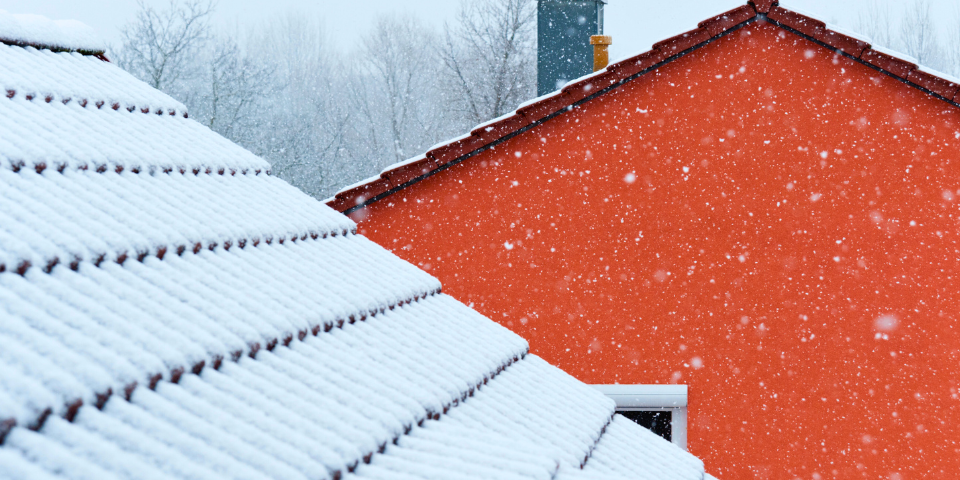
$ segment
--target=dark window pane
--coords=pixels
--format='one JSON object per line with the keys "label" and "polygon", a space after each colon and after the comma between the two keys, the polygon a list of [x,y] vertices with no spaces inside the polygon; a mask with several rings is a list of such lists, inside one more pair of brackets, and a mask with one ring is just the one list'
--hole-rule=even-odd
{"label": "dark window pane", "polygon": [[671,426],[672,420],[672,411],[618,411],[618,413],[653,432],[668,441],[672,441],[672,430]]}

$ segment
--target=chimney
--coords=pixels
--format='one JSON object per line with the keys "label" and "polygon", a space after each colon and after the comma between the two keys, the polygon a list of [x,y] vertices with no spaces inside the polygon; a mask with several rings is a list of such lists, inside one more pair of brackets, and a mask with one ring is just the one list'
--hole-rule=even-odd
{"label": "chimney", "polygon": [[595,72],[604,68],[609,64],[609,53],[608,48],[612,43],[612,37],[605,35],[594,35],[590,37],[590,44],[593,45],[593,71]]}
{"label": "chimney", "polygon": [[538,0],[538,95],[543,95],[558,89],[571,80],[590,73],[594,71],[595,61],[594,48],[606,50],[606,45],[591,46],[591,36],[603,34],[603,10],[606,0]]}

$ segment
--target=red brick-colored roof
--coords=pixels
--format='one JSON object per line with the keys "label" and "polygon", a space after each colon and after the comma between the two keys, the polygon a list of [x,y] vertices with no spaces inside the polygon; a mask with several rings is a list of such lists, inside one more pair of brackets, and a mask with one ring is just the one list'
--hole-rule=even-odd
{"label": "red brick-colored roof", "polygon": [[468,135],[436,146],[420,157],[387,168],[379,176],[342,190],[326,202],[330,207],[345,213],[361,208],[467,159],[480,152],[629,82],[751,23],[759,21],[768,22],[899,80],[955,106],[960,106],[957,100],[960,85],[907,61],[875,48],[865,41],[830,29],[824,22],[779,6],[777,0],[759,0],[702,21],[695,29],[656,43],[651,50],[610,65],[605,69],[571,82],[560,90],[522,105],[514,112],[477,127]]}

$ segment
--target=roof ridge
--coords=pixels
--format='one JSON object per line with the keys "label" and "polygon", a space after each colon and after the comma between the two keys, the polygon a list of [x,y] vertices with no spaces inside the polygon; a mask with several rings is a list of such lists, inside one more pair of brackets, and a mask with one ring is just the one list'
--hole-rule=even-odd
{"label": "roof ridge", "polygon": [[[229,168],[220,165],[216,170],[208,166],[203,169],[196,167],[189,169],[181,166],[177,168],[169,167],[159,167],[155,165],[150,165],[145,169],[138,166],[127,167],[121,164],[113,164],[113,168],[108,168],[108,163],[101,163],[91,170],[97,173],[105,173],[112,171],[118,174],[128,171],[134,174],[146,173],[153,176],[157,171],[167,174],[177,171],[184,176],[191,171],[195,176],[200,174],[213,175],[215,171],[217,175],[225,176],[228,172],[230,176],[234,176],[238,173],[245,176],[251,173],[255,176],[264,173],[269,176],[273,174],[271,169]],[[21,160],[7,162],[6,166],[14,173],[18,173],[26,167],[26,162]],[[38,173],[46,171],[49,167],[44,161],[33,165],[33,169]],[[54,169],[59,173],[63,173],[67,168],[67,163],[59,163]],[[91,171],[90,166],[86,164],[76,165],[75,171]],[[0,162],[0,167],[4,167],[4,163]]]}
{"label": "roof ridge", "polygon": [[571,81],[559,90],[523,103],[513,112],[481,124],[466,135],[439,144],[421,155],[388,167],[378,176],[345,188],[323,202],[338,211],[347,214],[371,204],[427,178],[578,106],[698,49],[754,21],[765,21],[829,49],[960,108],[960,84],[933,73],[915,64],[873,48],[870,43],[831,29],[824,22],[779,6],[779,0],[751,0],[742,6],[701,21],[697,28],[654,44],[652,49],[617,62],[601,70]]}
{"label": "roof ridge", "polygon": [[612,423],[614,418],[618,414],[615,410],[607,420],[603,427],[601,427],[600,433],[590,447],[580,465],[580,469],[583,470],[587,465],[598,445]]}
{"label": "roof ridge", "polygon": [[[301,331],[295,336],[301,342],[309,335],[316,336],[323,332],[329,332],[336,328],[342,329],[346,325],[362,321],[390,310],[443,293],[438,288],[437,290],[414,296],[383,307],[369,314],[351,315],[347,318],[322,325],[318,324],[313,326],[308,330]],[[288,347],[295,337],[290,336],[282,339],[278,337],[268,341],[263,347],[258,342],[251,345],[247,355],[251,358],[255,359],[260,350],[265,347],[267,351],[273,351],[278,344]],[[150,377],[149,389],[154,390],[159,382],[164,380],[177,384],[186,370],[182,367],[175,367],[169,372],[169,376],[165,379],[163,373],[158,373]],[[65,416],[67,420],[72,421],[71,415],[75,414],[77,409],[84,403],[79,399],[68,403],[68,410]],[[16,426],[16,421],[12,419],[0,420],[0,446],[9,430],[2,429],[6,425]],[[52,412],[52,408],[48,408],[38,419],[37,423],[27,426],[34,430],[39,430],[46,419]],[[108,391],[97,394],[98,403],[97,408],[102,409],[107,400],[114,394],[110,388]],[[224,359],[222,355],[214,355],[210,359],[210,364],[215,370],[219,370]],[[202,360],[191,366],[191,373],[198,374],[207,366],[207,360]],[[138,385],[135,381],[125,388],[124,394],[127,400]],[[230,352],[230,361],[237,362],[244,356],[243,352]]]}
{"label": "roof ridge", "polygon": [[[235,244],[238,248],[243,249],[249,244],[256,248],[262,242],[270,245],[276,240],[281,246],[288,240],[292,242],[305,241],[309,238],[313,240],[319,240],[342,235],[356,234],[356,228],[352,230],[347,230],[318,233],[314,232],[307,234],[292,234],[288,237],[282,234],[275,238],[271,235],[265,235],[263,239],[259,237],[219,240],[199,241],[189,246],[185,244],[175,245],[159,245],[154,252],[146,251],[135,252],[136,261],[142,263],[150,256],[155,256],[162,261],[168,252],[175,252],[179,257],[188,251],[198,255],[204,249],[212,251],[221,246],[228,252]],[[34,266],[29,259],[19,259],[17,264],[8,266],[0,261],[0,274],[13,273],[23,276]],[[89,262],[98,268],[106,261],[110,260],[122,265],[132,257],[128,251],[123,251],[108,259],[107,253],[103,253]],[[43,272],[49,274],[55,268],[64,262],[58,256],[53,256],[43,267]],[[77,271],[82,263],[88,260],[76,256],[68,265],[71,270]]]}
{"label": "roof ridge", "polygon": [[[473,396],[485,385],[521,360],[525,359],[529,353],[529,345],[524,351],[506,359],[494,370],[484,374],[483,378],[459,395],[443,405],[442,411],[432,411],[428,409],[425,416],[414,420],[412,424],[406,426],[401,434],[395,436],[389,443],[398,444],[401,437],[412,434],[414,424],[422,428],[426,421],[436,421]],[[440,289],[423,295],[418,295],[381,308],[379,311],[357,318],[351,315],[348,320],[343,319],[334,326],[341,329],[346,325],[371,318],[391,310],[441,294]],[[147,388],[153,392],[162,381],[178,384],[186,372],[183,367],[173,368],[166,379],[161,373],[151,376]],[[384,443],[376,450],[363,455],[348,466],[348,471],[353,472],[361,461],[369,465],[375,455],[384,453],[388,443]],[[81,398],[67,403],[63,418],[72,423],[84,403]],[[14,418],[0,419],[0,446],[2,446],[8,434],[15,428],[19,426]],[[31,424],[22,426],[38,432],[53,413],[53,407],[47,407]],[[98,410],[102,410],[114,395],[112,388],[106,391],[96,394],[97,401],[95,405]],[[124,388],[123,399],[129,403],[139,384],[135,381]],[[296,337],[298,341],[304,341],[308,334],[319,336],[322,326],[316,325],[308,332],[302,332]],[[190,373],[200,375],[208,363],[202,360],[191,367]],[[213,356],[209,365],[215,370],[219,371],[224,360],[222,356]],[[267,351],[273,351],[280,342],[280,338],[276,338],[266,344]],[[258,343],[247,355],[254,361],[261,348]],[[290,348],[293,337],[282,339],[282,347]],[[233,354],[230,359],[235,363],[239,362],[244,356]],[[323,325],[323,332],[332,331],[333,325]],[[333,479],[341,478],[343,472],[333,472]],[[601,436],[610,422],[608,421],[601,431]],[[595,445],[589,450],[592,452]]]}
{"label": "roof ridge", "polygon": [[834,51],[839,54],[851,59],[931,95],[952,105],[960,107],[958,93],[960,86],[955,81],[933,73],[930,69],[890,54],[890,50],[882,47],[874,48],[870,43],[838,32],[829,28],[825,22],[775,5],[766,16],[766,20],[781,28]]}
{"label": "roof ridge", "polygon": [[[174,109],[168,109],[166,112],[161,108],[154,109],[148,106],[139,108],[135,105],[128,105],[123,108],[131,113],[138,110],[142,113],[146,114],[153,113],[161,117],[165,113],[170,116],[177,116],[178,112]],[[75,102],[84,108],[91,104],[100,109],[108,103],[104,100],[96,100],[94,101],[84,98]],[[6,98],[11,99],[15,99],[18,92],[14,89],[7,89],[5,93]],[[46,103],[51,103],[58,96],[51,94],[41,96]],[[39,96],[31,93],[27,93],[22,96],[28,101],[32,101]],[[116,111],[121,108],[120,102],[110,102],[110,108]],[[71,97],[59,99],[65,106],[75,100]],[[183,118],[188,118],[188,112],[185,110],[180,113]]]}

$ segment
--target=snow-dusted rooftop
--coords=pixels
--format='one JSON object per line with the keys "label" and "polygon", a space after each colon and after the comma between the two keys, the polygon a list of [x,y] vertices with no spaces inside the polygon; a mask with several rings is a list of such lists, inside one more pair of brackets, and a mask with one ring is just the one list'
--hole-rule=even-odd
{"label": "snow-dusted rooftop", "polygon": [[86,42],[46,29],[40,20],[13,25],[8,14],[0,20],[0,62],[0,84],[7,93],[0,101],[0,479],[116,479],[533,478],[644,478],[698,480],[704,478],[702,462],[614,413],[614,402],[529,353],[526,341],[440,292],[438,281],[360,236],[350,220],[272,176],[263,161],[186,117],[182,105],[98,58],[60,49],[89,50]]}
{"label": "snow-dusted rooftop", "polygon": [[76,51],[95,55],[105,53],[105,44],[102,38],[90,27],[78,21],[72,20],[52,20],[42,16],[29,14],[12,14],[0,9],[0,41],[7,44],[26,45],[60,51]]}

